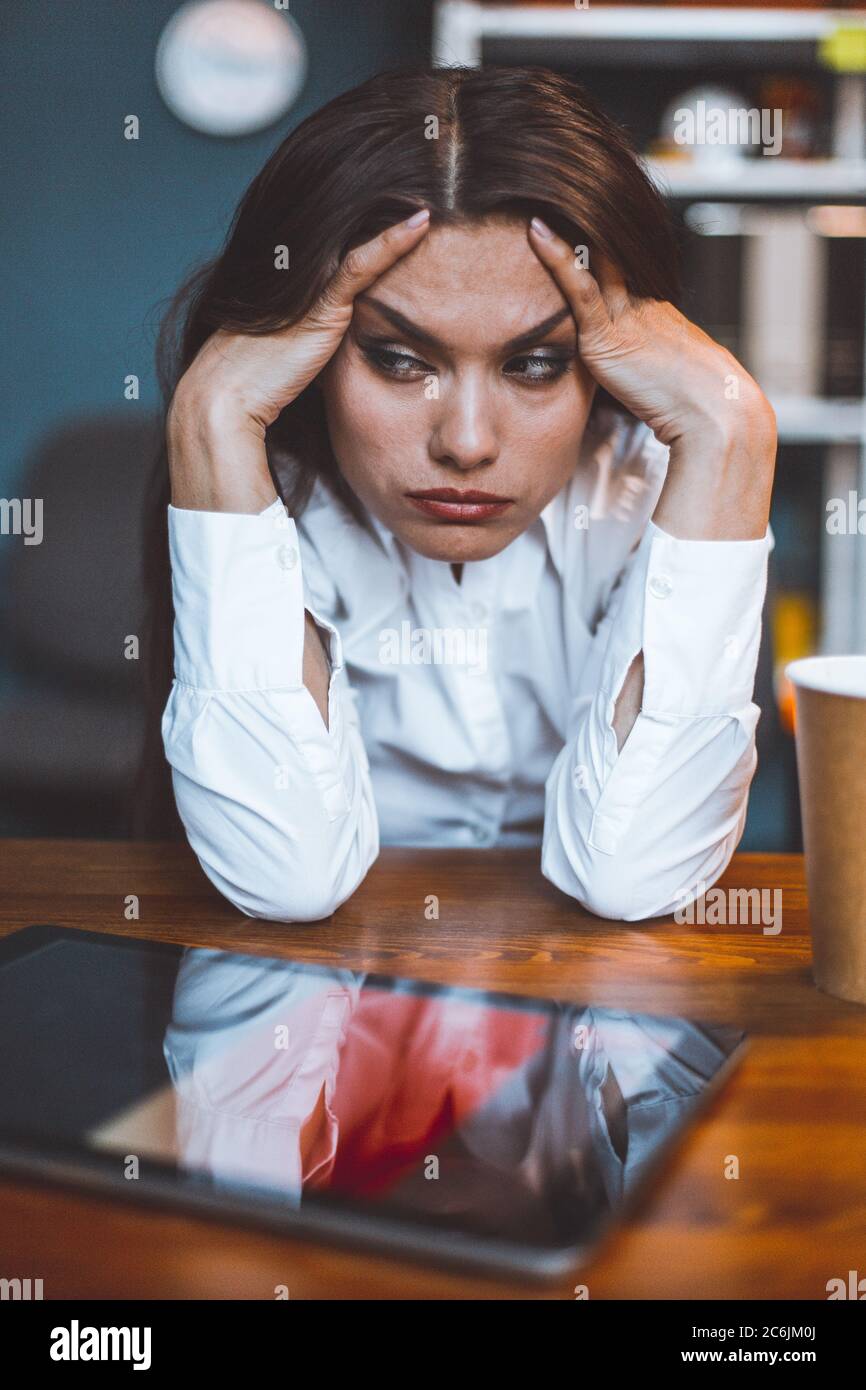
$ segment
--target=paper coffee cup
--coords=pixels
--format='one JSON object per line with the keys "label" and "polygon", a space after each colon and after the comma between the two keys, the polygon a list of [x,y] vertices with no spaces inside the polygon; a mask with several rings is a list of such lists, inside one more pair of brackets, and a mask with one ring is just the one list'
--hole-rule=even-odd
{"label": "paper coffee cup", "polygon": [[818,987],[831,995],[866,1004],[866,655],[808,657],[788,664],[784,672],[793,685],[795,708],[795,738],[812,942],[813,977]]}

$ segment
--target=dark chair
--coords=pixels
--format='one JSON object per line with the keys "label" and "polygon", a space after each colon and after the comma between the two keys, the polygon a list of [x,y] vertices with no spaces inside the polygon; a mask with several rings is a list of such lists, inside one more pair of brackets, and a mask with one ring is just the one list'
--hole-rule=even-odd
{"label": "dark chair", "polygon": [[[25,545],[23,536],[0,537],[0,640],[4,669],[0,711],[0,834],[13,835],[122,837],[129,833],[130,800],[144,741],[144,642],[143,531],[146,497],[153,480],[160,439],[160,421],[155,415],[134,417],[131,409],[89,417],[54,430],[37,449],[19,484],[17,496],[43,499],[43,538],[41,544]],[[129,638],[139,639],[138,660],[125,656]]]}

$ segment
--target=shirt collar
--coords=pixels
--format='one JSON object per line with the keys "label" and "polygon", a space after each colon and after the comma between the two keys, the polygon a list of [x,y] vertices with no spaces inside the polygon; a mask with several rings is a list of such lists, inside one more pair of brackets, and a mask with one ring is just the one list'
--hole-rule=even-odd
{"label": "shirt collar", "polygon": [[568,484],[547,505],[540,514],[539,521],[544,531],[548,552],[559,577],[564,581],[565,557],[565,538],[564,529],[568,522],[566,499]]}

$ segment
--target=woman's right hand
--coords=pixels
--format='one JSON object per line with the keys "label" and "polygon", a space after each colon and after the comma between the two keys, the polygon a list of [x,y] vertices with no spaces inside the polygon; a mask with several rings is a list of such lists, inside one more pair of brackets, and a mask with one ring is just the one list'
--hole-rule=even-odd
{"label": "woman's right hand", "polygon": [[289,328],[261,336],[217,330],[204,344],[176,387],[166,421],[172,500],[174,507],[213,511],[260,512],[277,498],[267,463],[264,434],[283,409],[309,385],[336,352],[351,322],[355,296],[373,283],[421,240],[429,225],[429,212],[424,210],[349,252],[304,319]]}

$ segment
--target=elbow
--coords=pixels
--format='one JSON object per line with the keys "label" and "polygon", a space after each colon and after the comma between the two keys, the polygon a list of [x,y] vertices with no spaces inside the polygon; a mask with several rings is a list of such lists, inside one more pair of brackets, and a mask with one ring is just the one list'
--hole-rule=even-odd
{"label": "elbow", "polygon": [[715,846],[710,857],[702,855],[698,863],[689,866],[673,863],[635,869],[635,858],[629,855],[627,846],[612,855],[591,852],[581,857],[578,867],[568,861],[560,845],[545,846],[541,866],[544,877],[590,912],[599,917],[622,922],[639,922],[668,917],[687,907],[714,885],[730,863],[738,838],[737,832]]}
{"label": "elbow", "polygon": [[[619,922],[640,922],[669,916],[694,898],[694,882],[674,867],[664,873],[655,869],[636,873],[626,849],[613,855],[589,852],[576,867],[568,861],[560,846],[551,843],[543,850],[541,867],[543,876],[588,911],[601,918]],[[710,887],[725,869],[724,861],[703,874],[704,887]]]}
{"label": "elbow", "polygon": [[323,825],[310,811],[306,825],[278,820],[268,812],[251,817],[250,808],[222,797],[192,800],[182,779],[175,770],[174,786],[178,810],[188,841],[206,877],[225,900],[246,917],[288,924],[321,922],[328,919],[356,892],[379,853],[379,835],[374,806],[364,802],[357,813]]}
{"label": "elbow", "polygon": [[598,917],[619,922],[632,922],[665,915],[673,909],[662,894],[661,899],[650,891],[648,885],[634,884],[621,874],[591,870],[579,876],[573,874],[559,875],[542,861],[542,874],[553,884],[587,911]]}
{"label": "elbow", "polygon": [[341,855],[337,853],[337,846],[310,843],[274,845],[266,857],[259,853],[238,854],[236,845],[218,858],[213,853],[213,846],[198,838],[187,825],[187,837],[207,878],[228,902],[247,917],[288,924],[321,922],[328,919],[356,892],[378,854],[378,834],[367,837],[357,836]]}
{"label": "elbow", "polygon": [[233,895],[228,899],[236,909],[248,917],[287,925],[322,922],[330,918],[344,900],[333,895],[302,895],[282,894],[270,898]]}
{"label": "elbow", "polygon": [[703,814],[699,821],[692,810],[686,817],[679,808],[647,817],[632,817],[631,822],[607,834],[604,825],[593,834],[593,820],[587,814],[578,825],[575,818],[556,813],[558,806],[549,805],[545,823],[541,866],[544,877],[594,915],[614,921],[639,922],[668,917],[686,907],[716,883],[729,864],[744,829],[748,798],[740,782],[711,806],[701,807]]}
{"label": "elbow", "polygon": [[632,891],[624,890],[622,884],[611,885],[605,880],[600,882],[590,881],[581,902],[583,906],[596,916],[614,921],[636,923],[666,917],[673,911],[676,904],[670,901],[666,894],[654,895],[637,885]]}
{"label": "elbow", "polygon": [[369,864],[345,871],[336,880],[329,874],[305,873],[302,878],[288,872],[284,875],[242,885],[226,881],[212,871],[203,862],[202,867],[222,896],[247,917],[286,924],[315,923],[327,920],[354,894],[366,875]]}

